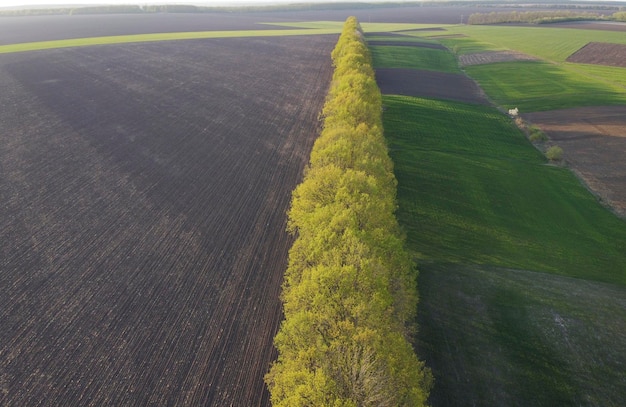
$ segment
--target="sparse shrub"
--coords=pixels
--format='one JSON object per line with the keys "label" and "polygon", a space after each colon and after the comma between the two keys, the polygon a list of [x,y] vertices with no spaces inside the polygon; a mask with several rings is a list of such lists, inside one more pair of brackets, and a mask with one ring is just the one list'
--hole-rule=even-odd
{"label": "sparse shrub", "polygon": [[538,128],[532,125],[529,129],[529,140],[532,142],[543,142],[547,140],[547,136]]}
{"label": "sparse shrub", "polygon": [[562,160],[563,154],[563,150],[559,146],[555,145],[553,146],[552,146],[547,149],[545,154],[547,158],[551,161],[558,161]]}

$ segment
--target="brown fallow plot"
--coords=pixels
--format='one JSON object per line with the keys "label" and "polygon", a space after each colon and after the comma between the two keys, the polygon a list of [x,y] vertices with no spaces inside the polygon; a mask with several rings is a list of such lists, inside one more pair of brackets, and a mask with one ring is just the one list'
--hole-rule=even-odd
{"label": "brown fallow plot", "polygon": [[334,36],[198,40],[91,47],[4,55],[0,61],[0,262],[0,406],[269,406],[268,396],[263,379],[276,355],[272,345],[281,317],[279,293],[291,240],[284,229],[291,192],[300,179],[319,125],[318,118],[332,73],[329,55],[338,37]]}
{"label": "brown fallow plot", "polygon": [[622,216],[626,216],[626,150],[626,106],[616,106],[612,107],[589,107],[523,114],[524,119],[529,121],[536,125],[549,135],[550,139],[563,148],[565,158],[570,166],[596,195]]}
{"label": "brown fallow plot", "polygon": [[626,45],[618,44],[594,42],[590,42],[567,58],[566,62],[568,62],[603,65],[619,67],[626,67]]}

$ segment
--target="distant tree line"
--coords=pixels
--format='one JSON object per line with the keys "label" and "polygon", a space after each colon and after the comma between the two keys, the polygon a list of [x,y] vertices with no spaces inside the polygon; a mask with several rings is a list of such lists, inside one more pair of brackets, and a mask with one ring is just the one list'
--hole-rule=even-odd
{"label": "distant tree line", "polygon": [[612,17],[615,21],[626,21],[626,11],[621,11],[613,14]]}
{"label": "distant tree line", "polygon": [[539,24],[570,21],[591,20],[602,20],[611,19],[621,13],[617,12],[611,16],[605,16],[598,13],[563,10],[554,10],[550,11],[512,11],[502,12],[480,13],[474,13],[469,16],[467,23],[476,25],[485,24],[512,23],[522,23]]}
{"label": "distant tree line", "polygon": [[395,216],[397,184],[382,129],[382,98],[374,77],[370,54],[357,18],[351,17],[346,20],[341,36],[331,55],[335,69],[323,113],[323,129],[313,148],[303,182],[294,190],[288,217],[288,230],[297,237],[290,251],[281,295],[285,318],[275,338],[275,345],[279,354],[266,377],[273,406],[360,406],[425,406],[432,381],[431,373],[417,357],[411,344],[417,300],[415,266],[407,251]]}

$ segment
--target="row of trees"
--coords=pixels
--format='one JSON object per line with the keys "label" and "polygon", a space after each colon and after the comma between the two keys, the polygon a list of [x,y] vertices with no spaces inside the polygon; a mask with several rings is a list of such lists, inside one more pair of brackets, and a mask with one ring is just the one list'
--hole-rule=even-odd
{"label": "row of trees", "polygon": [[323,129],[313,148],[303,182],[294,190],[289,215],[288,230],[297,236],[290,253],[282,294],[285,318],[274,341],[280,355],[265,378],[274,406],[425,406],[432,380],[430,373],[416,356],[410,341],[417,301],[414,264],[404,248],[404,241],[394,215],[396,183],[382,130],[382,99],[375,80],[369,52],[358,21],[351,16],[346,22],[332,56],[335,71],[323,113]]}

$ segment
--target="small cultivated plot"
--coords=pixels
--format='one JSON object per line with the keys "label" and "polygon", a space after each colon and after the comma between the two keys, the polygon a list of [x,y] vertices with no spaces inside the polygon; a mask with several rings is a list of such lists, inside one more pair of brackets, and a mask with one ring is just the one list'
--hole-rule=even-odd
{"label": "small cultivated plot", "polygon": [[593,64],[622,67],[626,67],[626,45],[595,42],[591,42],[567,58],[568,62],[582,63],[587,64]]}
{"label": "small cultivated plot", "polygon": [[470,54],[459,55],[459,63],[463,66],[487,64],[501,62],[506,62],[528,60],[538,60],[535,57],[514,51],[488,51],[486,52],[481,52]]}

